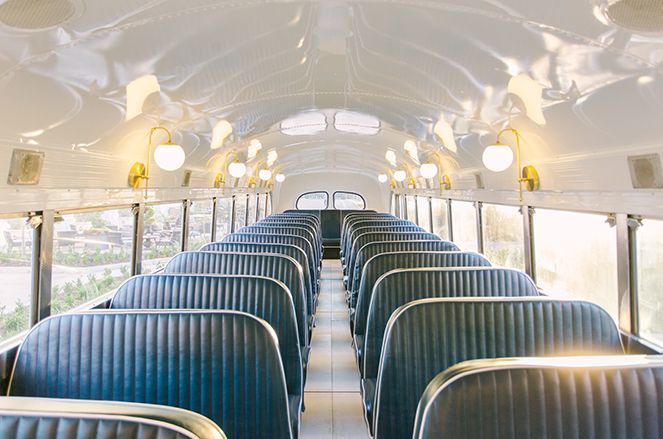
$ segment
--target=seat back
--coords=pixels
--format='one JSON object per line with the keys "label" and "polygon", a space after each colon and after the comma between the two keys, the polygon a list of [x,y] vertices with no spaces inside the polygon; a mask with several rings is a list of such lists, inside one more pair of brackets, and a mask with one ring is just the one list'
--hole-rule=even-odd
{"label": "seat back", "polygon": [[241,228],[238,232],[241,233],[257,233],[290,234],[300,236],[307,239],[311,244],[317,256],[321,254],[321,250],[317,238],[308,227],[270,224],[256,224]]}
{"label": "seat back", "polygon": [[251,315],[234,311],[100,311],[59,315],[42,320],[28,334],[19,348],[9,386],[8,395],[136,402],[166,405],[191,410],[206,416],[219,425],[230,438],[261,438],[269,430],[270,437],[293,438],[293,425],[298,425],[298,420],[290,420],[285,379],[274,331],[267,323]]}
{"label": "seat back", "polygon": [[[303,373],[302,352],[306,352],[306,333],[298,322],[290,292],[284,284],[273,279],[259,276],[231,275],[199,275],[154,274],[131,277],[118,288],[111,301],[110,309],[188,309],[233,310],[245,312],[265,320],[275,331],[279,341],[279,348],[284,368],[289,395],[303,396]],[[307,318],[303,314],[300,319],[305,322]]]}
{"label": "seat back", "polygon": [[491,266],[490,262],[482,255],[472,252],[420,252],[404,251],[378,254],[367,261],[363,268],[359,288],[351,293],[351,308],[357,308],[365,315],[367,315],[373,287],[378,279],[384,274],[395,269],[403,268],[432,267],[466,267]]}
{"label": "seat back", "polygon": [[206,244],[199,251],[206,251],[232,253],[269,253],[286,255],[296,260],[303,267],[304,282],[305,288],[310,291],[311,297],[315,295],[316,291],[313,287],[313,280],[311,276],[310,264],[307,256],[304,250],[294,245],[286,244],[255,243],[241,242],[224,242],[220,241]]}
{"label": "seat back", "polygon": [[80,438],[101,439],[112,437],[119,437],[131,439],[169,438],[178,439],[225,439],[225,435],[217,425],[207,418],[191,411],[172,407],[144,404],[101,401],[88,401],[46,398],[2,397],[0,401],[0,437],[19,439],[76,439]]}
{"label": "seat back", "polygon": [[436,375],[455,364],[468,359],[533,356],[623,354],[619,331],[609,314],[598,305],[582,301],[564,301],[540,298],[498,299],[473,298],[464,300],[452,299],[437,299],[416,301],[400,307],[391,317],[386,330],[379,372],[376,384],[374,427],[377,439],[412,437],[417,405],[427,385]]}
{"label": "seat back", "polygon": [[365,264],[369,259],[378,254],[392,252],[404,252],[409,251],[424,252],[447,251],[459,251],[459,248],[453,243],[449,241],[435,240],[408,240],[406,241],[379,241],[369,243],[360,248],[356,255],[354,272],[352,274],[352,280],[351,289],[357,291],[360,285],[363,268]]}
{"label": "seat back", "polygon": [[204,252],[181,252],[174,256],[163,269],[163,273],[168,274],[230,274],[262,276],[278,280],[286,286],[291,294],[297,315],[307,315],[307,322],[304,322],[304,328],[309,329],[311,312],[308,307],[308,303],[312,303],[312,298],[307,297],[309,293],[304,289],[302,267],[292,258],[279,254],[267,254]]}
{"label": "seat back", "polygon": [[661,408],[663,404],[663,361],[661,357],[646,357],[629,355],[586,358],[525,358],[467,361],[450,368],[433,379],[424,392],[416,416],[415,439],[424,439],[445,437],[462,439],[479,438],[526,438],[611,439],[638,438],[663,439],[663,428],[661,424]]}
{"label": "seat back", "polygon": [[426,232],[424,229],[409,221],[392,221],[382,222],[371,221],[367,222],[363,222],[355,223],[356,227],[351,228],[348,232],[347,239],[344,244],[344,254],[349,254],[352,248],[353,243],[358,236],[364,233],[373,232]]}
{"label": "seat back", "polygon": [[467,267],[463,268],[425,268],[399,269],[388,272],[378,279],[374,286],[367,314],[355,314],[355,336],[362,335],[365,342],[357,347],[361,351],[363,370],[362,377],[373,377],[377,376],[383,339],[388,322],[393,312],[406,303],[426,298],[461,297],[508,297],[539,296],[540,294],[535,284],[526,273],[507,268],[477,267]]}
{"label": "seat back", "polygon": [[441,240],[441,238],[433,233],[423,232],[397,232],[386,231],[382,232],[368,232],[359,235],[354,239],[348,255],[346,259],[348,280],[348,285],[352,285],[355,271],[361,270],[361,267],[356,267],[356,255],[359,249],[370,242],[385,241],[400,241],[423,240]]}
{"label": "seat back", "polygon": [[344,219],[341,230],[341,240],[345,240],[349,233],[352,229],[355,223],[359,222],[368,221],[408,221],[389,214],[382,213],[376,214],[357,213],[348,215]]}

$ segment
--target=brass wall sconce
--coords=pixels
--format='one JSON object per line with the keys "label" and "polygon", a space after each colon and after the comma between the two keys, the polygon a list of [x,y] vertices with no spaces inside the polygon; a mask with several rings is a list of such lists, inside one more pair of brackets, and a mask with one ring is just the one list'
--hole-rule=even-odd
{"label": "brass wall sconce", "polygon": [[485,166],[490,170],[494,172],[501,172],[509,168],[513,162],[513,152],[510,146],[506,145],[501,142],[501,136],[506,132],[512,133],[516,138],[516,146],[517,176],[519,195],[519,200],[523,201],[522,194],[523,184],[527,191],[537,191],[540,187],[540,181],[538,173],[534,167],[530,166],[521,167],[521,147],[520,149],[521,138],[520,134],[516,129],[510,128],[506,128],[498,132],[496,143],[488,147],[484,150],[482,159]]}
{"label": "brass wall sconce", "polygon": [[154,159],[156,164],[162,169],[168,171],[173,171],[179,169],[184,163],[186,157],[184,151],[181,146],[172,142],[172,137],[169,130],[161,126],[150,128],[148,143],[146,164],[139,162],[134,163],[130,169],[128,180],[128,185],[134,189],[138,189],[142,181],[145,180],[145,199],[148,195],[148,186],[150,175],[150,167],[152,152],[153,136],[156,131],[164,131],[167,135],[167,141],[157,146],[154,151]]}
{"label": "brass wall sconce", "polygon": [[450,176],[445,174],[446,175],[441,176],[440,179],[440,186],[441,190],[450,190],[452,187]]}

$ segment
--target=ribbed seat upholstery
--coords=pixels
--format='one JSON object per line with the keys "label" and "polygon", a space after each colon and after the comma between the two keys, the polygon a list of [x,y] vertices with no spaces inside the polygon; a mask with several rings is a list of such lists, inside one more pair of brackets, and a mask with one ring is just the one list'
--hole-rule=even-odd
{"label": "ribbed seat upholstery", "polygon": [[189,309],[234,310],[249,313],[266,321],[276,331],[289,394],[293,401],[303,399],[304,373],[304,365],[308,359],[308,348],[306,344],[306,332],[298,328],[297,318],[290,292],[284,284],[273,279],[256,276],[234,275],[196,275],[154,274],[131,277],[118,288],[111,301],[110,309]]}
{"label": "ribbed seat upholstery", "polygon": [[408,221],[392,221],[380,226],[376,222],[372,222],[373,225],[368,225],[369,223],[358,223],[361,227],[354,228],[348,233],[348,238],[345,242],[345,254],[349,254],[352,249],[352,245],[358,236],[365,233],[374,232],[427,232],[424,229]]}
{"label": "ribbed seat upholstery", "polygon": [[[311,265],[310,270],[311,271],[312,279],[316,279],[316,284],[319,276],[320,256],[316,255],[312,244],[307,239],[300,236],[287,234],[261,233],[255,233],[251,232],[241,233],[236,232],[224,237],[222,242],[242,242],[265,243],[273,243],[294,245],[304,250]],[[317,289],[319,288],[314,285]]]}
{"label": "ribbed seat upholstery", "polygon": [[372,219],[378,220],[382,219],[403,220],[389,213],[362,212],[354,212],[356,213],[347,214],[343,220],[341,227],[341,239],[346,235],[347,231],[352,225],[352,223],[359,220]]}
{"label": "ribbed seat upholstery", "polygon": [[251,226],[266,226],[293,227],[304,228],[310,232],[312,236],[312,239],[320,243],[322,242],[322,237],[319,229],[317,225],[311,223],[304,219],[281,219],[273,218],[271,219],[265,219],[261,221],[255,223]]}
{"label": "ribbed seat upholstery", "polygon": [[354,216],[346,219],[343,225],[341,238],[342,250],[348,252],[344,249],[347,244],[351,244],[352,240],[350,238],[351,232],[362,224],[370,225],[374,223],[382,223],[382,225],[392,223],[404,225],[408,223],[417,225],[410,221],[395,217],[389,214],[382,214],[378,216],[374,215],[366,216],[368,215]]}
{"label": "ribbed seat upholstery", "polygon": [[267,323],[251,315],[234,311],[102,311],[58,315],[41,321],[28,334],[19,349],[8,391],[9,395],[137,402],[166,405],[188,409],[206,416],[219,425],[230,438],[264,438],[267,431],[272,438],[290,438],[297,435],[299,423],[299,408],[289,403],[284,374],[274,331]]}
{"label": "ribbed seat upholstery", "polygon": [[458,297],[508,297],[539,296],[539,290],[527,274],[513,269],[485,267],[451,268],[432,268],[396,269],[385,274],[375,283],[367,312],[365,307],[355,313],[355,341],[362,377],[371,379],[377,376],[381,350],[385,330],[392,313],[401,306],[416,300],[429,298]]}
{"label": "ribbed seat upholstery", "polygon": [[304,283],[305,287],[310,293],[311,297],[315,298],[317,291],[314,287],[314,281],[311,277],[310,265],[305,251],[295,245],[285,244],[255,243],[237,242],[215,242],[206,244],[200,248],[200,251],[205,251],[233,253],[269,253],[286,255],[296,260],[303,268]]}
{"label": "ribbed seat upholstery", "polygon": [[18,439],[97,439],[116,438],[139,439],[225,439],[223,432],[214,422],[199,414],[183,409],[156,405],[101,401],[88,401],[48,398],[0,397],[0,437]]}
{"label": "ribbed seat upholstery", "polygon": [[350,308],[361,308],[363,313],[367,314],[373,287],[378,279],[384,274],[392,270],[402,268],[433,267],[464,267],[491,266],[490,262],[483,256],[477,253],[450,251],[445,252],[431,251],[427,252],[417,251],[399,251],[378,254],[369,259],[363,267],[359,288],[355,291],[351,291]]}
{"label": "ribbed seat upholstery", "polygon": [[313,247],[315,254],[318,255],[318,261],[322,253],[317,239],[308,228],[296,226],[278,225],[268,225],[256,224],[240,228],[238,232],[241,233],[259,233],[282,234],[288,234],[300,236],[307,239]]}
{"label": "ribbed seat upholstery", "polygon": [[663,439],[663,357],[608,356],[596,358],[526,358],[468,361],[457,365],[434,378],[424,392],[417,413],[415,434],[411,437],[417,439],[449,438],[468,439],[481,438],[500,439],[525,438],[604,439]]}
{"label": "ribbed seat upholstery", "polygon": [[359,271],[362,269],[356,266],[356,256],[359,250],[365,245],[372,242],[383,241],[400,241],[423,240],[441,240],[441,238],[433,233],[423,232],[413,232],[368,232],[359,235],[354,239],[348,255],[346,273],[348,277],[346,286],[352,285],[355,271]]}
{"label": "ribbed seat upholstery", "polygon": [[365,264],[369,259],[378,254],[392,252],[404,252],[408,251],[425,252],[448,251],[459,251],[459,248],[453,243],[449,241],[433,240],[411,240],[406,241],[380,241],[368,243],[358,250],[355,260],[355,267],[352,279],[351,290],[358,291],[360,285],[363,268]]}
{"label": "ribbed seat upholstery", "polygon": [[375,402],[374,425],[375,437],[380,439],[412,437],[417,405],[428,383],[439,373],[459,362],[471,359],[530,356],[623,354],[619,331],[609,314],[596,304],[582,301],[566,301],[538,298],[522,298],[516,299],[492,298],[446,299],[421,300],[409,303],[396,310],[391,317],[385,333],[379,372],[375,385]]}
{"label": "ribbed seat upholstery", "polygon": [[308,296],[308,291],[304,288],[302,267],[292,258],[279,254],[224,253],[216,252],[181,252],[174,256],[164,268],[163,273],[170,274],[233,274],[262,276],[275,279],[283,283],[291,293],[297,317],[304,315],[308,318],[303,323],[309,334],[312,326],[312,313],[308,305],[313,299]]}

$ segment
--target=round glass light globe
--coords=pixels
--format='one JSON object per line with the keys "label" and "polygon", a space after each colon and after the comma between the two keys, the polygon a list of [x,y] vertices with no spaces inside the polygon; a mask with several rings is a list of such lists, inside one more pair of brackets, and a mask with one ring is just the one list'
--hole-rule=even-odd
{"label": "round glass light globe", "polygon": [[246,165],[243,163],[238,161],[234,161],[236,162],[232,162],[228,167],[228,170],[231,176],[235,178],[239,178],[243,177],[246,173]]}
{"label": "round glass light globe", "polygon": [[174,171],[180,168],[184,164],[186,156],[183,148],[179,145],[171,143],[166,143],[157,146],[154,152],[154,159],[157,165],[160,168],[166,171]]}
{"label": "round glass light globe", "polygon": [[378,181],[381,183],[386,183],[388,179],[388,176],[385,174],[379,174],[378,177]]}
{"label": "round glass light globe", "polygon": [[422,177],[426,179],[430,179],[434,178],[437,174],[438,172],[438,168],[436,164],[432,163],[425,163],[420,166],[420,173]]}
{"label": "round glass light globe", "polygon": [[269,180],[272,176],[272,172],[270,170],[266,169],[261,169],[259,172],[259,178],[264,181],[265,181]]}
{"label": "round glass light globe", "polygon": [[406,171],[402,170],[396,170],[393,175],[395,180],[398,182],[402,182],[407,178],[407,174]]}
{"label": "round glass light globe", "polygon": [[284,174],[278,174],[275,176],[275,180],[280,183],[282,183],[285,179],[286,178]]}
{"label": "round glass light globe", "polygon": [[508,146],[499,144],[500,145],[492,145],[485,148],[482,157],[483,164],[490,170],[494,172],[501,172],[509,168],[513,162],[514,157],[512,149]]}

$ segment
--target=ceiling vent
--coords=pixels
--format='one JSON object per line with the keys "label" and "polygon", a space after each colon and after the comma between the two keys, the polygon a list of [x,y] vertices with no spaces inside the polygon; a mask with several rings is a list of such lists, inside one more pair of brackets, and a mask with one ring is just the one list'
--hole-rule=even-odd
{"label": "ceiling vent", "polygon": [[629,169],[633,187],[637,189],[663,188],[663,174],[661,164],[661,160],[659,154],[650,154],[646,155],[628,156]]}
{"label": "ceiling vent", "polygon": [[0,21],[6,25],[14,28],[30,30],[38,30],[51,28],[60,25],[73,17],[77,9],[75,4],[70,0],[8,0],[0,5]]}
{"label": "ceiling vent", "polygon": [[609,0],[604,7],[604,13],[612,22],[619,26],[637,33],[663,33],[663,0]]}

